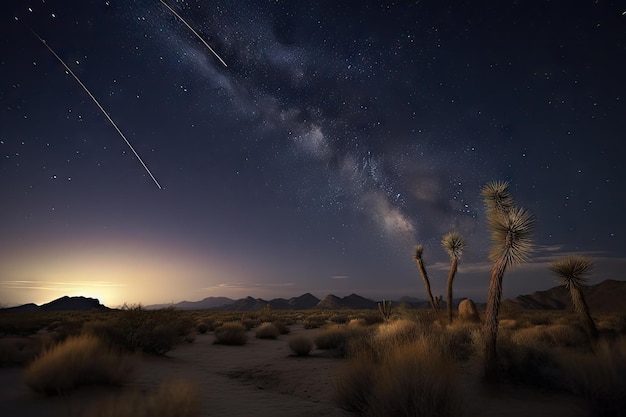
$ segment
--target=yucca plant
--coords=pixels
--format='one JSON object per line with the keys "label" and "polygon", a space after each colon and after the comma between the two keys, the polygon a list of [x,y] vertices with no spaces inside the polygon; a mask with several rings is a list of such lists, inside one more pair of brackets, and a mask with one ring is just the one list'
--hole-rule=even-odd
{"label": "yucca plant", "polygon": [[484,377],[488,380],[497,379],[497,352],[496,348],[499,318],[499,310],[501,302],[503,276],[508,266],[523,263],[527,260],[532,250],[531,235],[535,219],[529,211],[514,206],[512,197],[508,189],[509,182],[495,181],[485,185],[481,190],[486,207],[487,222],[491,233],[492,244],[489,257],[493,263],[490,278],[485,316],[485,326],[484,330],[485,352]]}
{"label": "yucca plant", "polygon": [[458,267],[458,262],[462,255],[466,242],[464,238],[457,232],[450,232],[443,236],[441,243],[444,248],[450,257],[451,261],[450,269],[447,281],[447,309],[448,321],[451,323],[453,319],[453,283]]}
{"label": "yucca plant", "polygon": [[576,312],[585,324],[587,332],[593,344],[596,342],[599,336],[597,328],[591,316],[589,309],[582,292],[582,287],[588,279],[588,275],[593,266],[593,261],[588,257],[577,255],[566,256],[550,264],[547,268],[561,279],[560,284],[569,291],[570,298]]}
{"label": "yucca plant", "polygon": [[423,249],[424,249],[422,245],[417,245],[415,248],[415,252],[414,259],[417,264],[422,278],[425,286],[427,295],[433,311],[437,312],[438,309],[432,294],[429,280],[428,276],[423,260]]}

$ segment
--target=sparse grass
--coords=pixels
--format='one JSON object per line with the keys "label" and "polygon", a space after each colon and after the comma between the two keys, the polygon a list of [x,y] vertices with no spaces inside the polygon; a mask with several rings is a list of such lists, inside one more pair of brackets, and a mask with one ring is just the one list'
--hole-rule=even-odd
{"label": "sparse grass", "polygon": [[59,394],[80,386],[96,384],[109,385],[117,385],[127,380],[130,372],[130,367],[127,361],[121,356],[113,351],[97,337],[90,335],[84,335],[69,338],[63,342],[47,350],[27,367],[23,375],[23,379],[27,386],[37,392],[47,394]]}
{"label": "sparse grass", "polygon": [[255,334],[256,338],[267,339],[277,339],[280,333],[278,329],[273,323],[265,322],[260,325],[256,330]]}
{"label": "sparse grass", "polygon": [[290,329],[288,325],[283,321],[277,320],[273,321],[272,322],[272,323],[278,330],[281,335],[289,334],[290,333]]}
{"label": "sparse grass", "polygon": [[288,342],[289,348],[298,356],[307,356],[312,350],[314,346],[313,341],[309,337],[302,335],[297,335],[290,338]]}
{"label": "sparse grass", "polygon": [[319,313],[317,314],[312,314],[307,317],[303,320],[303,325],[305,329],[319,328],[325,325],[329,317],[328,314]]}
{"label": "sparse grass", "polygon": [[558,361],[566,377],[566,387],[579,397],[584,398],[587,406],[587,415],[595,417],[622,416],[626,415],[626,338],[622,337],[612,342],[601,340],[595,347],[593,352],[562,351],[558,356]]}
{"label": "sparse grass", "polygon": [[462,416],[463,403],[455,385],[455,362],[440,350],[438,344],[431,339],[424,337],[411,341],[407,339],[398,344],[399,338],[391,332],[385,332],[370,339],[370,346],[362,346],[362,350],[356,352],[340,372],[336,381],[338,403],[344,408],[360,416]]}
{"label": "sparse grass", "polygon": [[232,345],[243,345],[247,343],[248,337],[246,333],[247,331],[246,327],[240,322],[226,322],[221,326],[215,329],[215,342],[213,342],[217,344]]}
{"label": "sparse grass", "polygon": [[106,401],[95,406],[87,413],[86,417],[192,417],[199,416],[201,412],[201,399],[200,394],[196,387],[186,380],[179,379],[162,383],[154,392],[143,393],[137,390],[111,398]]}

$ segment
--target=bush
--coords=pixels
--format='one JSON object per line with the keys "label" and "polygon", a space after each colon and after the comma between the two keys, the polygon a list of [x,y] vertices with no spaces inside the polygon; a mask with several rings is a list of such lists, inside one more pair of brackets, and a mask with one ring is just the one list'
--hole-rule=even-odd
{"label": "bush", "polygon": [[336,381],[338,403],[345,409],[361,416],[455,416],[462,415],[463,403],[456,387],[454,362],[450,358],[439,351],[439,347],[423,336],[413,342],[397,345],[391,344],[387,341],[370,339],[372,343],[381,345],[362,350],[354,355],[340,372]]}
{"label": "bush", "polygon": [[328,318],[328,315],[324,314],[314,314],[309,316],[303,320],[303,324],[305,329],[310,329],[317,328],[321,327],[325,325]]}
{"label": "bush", "polygon": [[278,338],[279,334],[279,330],[272,323],[266,322],[259,326],[256,330],[256,338],[270,339],[274,339]]}
{"label": "bush", "polygon": [[193,342],[194,324],[190,319],[183,317],[171,308],[156,310],[145,310],[139,305],[125,306],[111,318],[106,321],[99,320],[85,323],[83,327],[83,333],[95,335],[114,346],[120,347],[131,352],[140,351],[162,355],[173,349],[175,345],[182,341]]}
{"label": "bush", "polygon": [[196,325],[196,330],[201,334],[206,334],[211,328],[211,327],[208,323],[204,322],[201,322]]}
{"label": "bush", "polygon": [[622,338],[613,342],[601,341],[596,347],[594,352],[563,352],[557,357],[565,374],[568,388],[579,397],[586,401],[588,416],[626,416],[626,338]]}
{"label": "bush", "polygon": [[303,335],[298,335],[289,339],[288,345],[291,350],[298,356],[307,356],[312,350],[314,345],[312,340],[310,338]]}
{"label": "bush", "polygon": [[285,322],[281,321],[273,321],[272,323],[278,330],[281,335],[289,334],[290,333],[290,329]]}
{"label": "bush", "polygon": [[324,350],[336,350],[339,357],[340,356],[346,356],[350,354],[352,346],[359,345],[361,340],[369,336],[370,332],[369,328],[358,326],[334,325],[324,329],[323,329],[315,336],[314,341],[317,348]]}
{"label": "bush", "polygon": [[122,384],[128,377],[130,372],[130,368],[126,361],[118,354],[114,353],[97,337],[90,335],[83,335],[69,338],[65,341],[47,350],[26,368],[23,379],[27,386],[39,393],[52,394],[59,394],[79,386],[95,384],[114,385]]}
{"label": "bush", "polygon": [[248,337],[246,333],[246,327],[240,322],[226,322],[221,326],[215,329],[215,342],[213,342],[217,344],[234,345],[243,345],[247,343]]}
{"label": "bush", "polygon": [[87,417],[194,417],[201,414],[201,403],[199,391],[190,383],[181,379],[162,383],[154,393],[143,393],[137,390],[131,392],[120,397],[116,397],[95,406],[87,413]]}

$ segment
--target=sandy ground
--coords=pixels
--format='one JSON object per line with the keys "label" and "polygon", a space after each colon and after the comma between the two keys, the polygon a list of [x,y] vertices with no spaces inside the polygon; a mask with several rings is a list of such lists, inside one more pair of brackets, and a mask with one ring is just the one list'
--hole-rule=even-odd
{"label": "sandy ground", "polygon": [[[198,388],[202,396],[203,416],[290,417],[311,417],[350,416],[334,403],[334,378],[344,360],[332,357],[324,352],[314,351],[312,357],[293,357],[287,345],[288,338],[296,334],[304,334],[313,337],[318,330],[306,330],[299,326],[294,326],[291,333],[276,340],[256,339],[251,331],[248,343],[243,346],[231,346],[213,345],[213,334],[199,335],[193,343],[178,346],[165,357],[144,357],[137,359],[133,380],[124,388],[91,387],[77,390],[62,397],[44,397],[31,392],[20,380],[22,370],[18,368],[0,369],[0,414],[7,416],[17,415],[25,417],[61,417],[84,416],[86,411],[105,400],[118,397],[130,389],[153,390],[162,382],[180,378],[190,381]],[[469,401],[467,415],[488,416],[568,416],[585,416],[576,400],[570,396],[517,387],[505,387],[487,389],[477,381],[477,370],[467,366],[461,370],[461,385]]]}

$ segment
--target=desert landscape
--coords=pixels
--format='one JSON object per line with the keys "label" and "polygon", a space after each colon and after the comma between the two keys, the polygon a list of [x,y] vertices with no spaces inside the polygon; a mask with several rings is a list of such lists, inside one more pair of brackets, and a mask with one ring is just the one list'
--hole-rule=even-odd
{"label": "desert landscape", "polygon": [[[38,416],[286,416],[416,416],[421,415],[480,416],[623,416],[626,381],[626,316],[621,312],[603,312],[593,317],[601,337],[592,343],[577,315],[571,310],[524,310],[508,301],[503,303],[498,342],[498,382],[484,381],[483,370],[482,309],[477,317],[455,312],[453,323],[448,323],[445,312],[381,302],[379,310],[275,310],[269,307],[254,311],[182,310],[167,308],[149,310],[137,305],[118,310],[66,311],[3,311],[0,315],[2,337],[0,341],[0,406],[7,415]],[[535,294],[524,299],[546,299],[546,294]]]}

